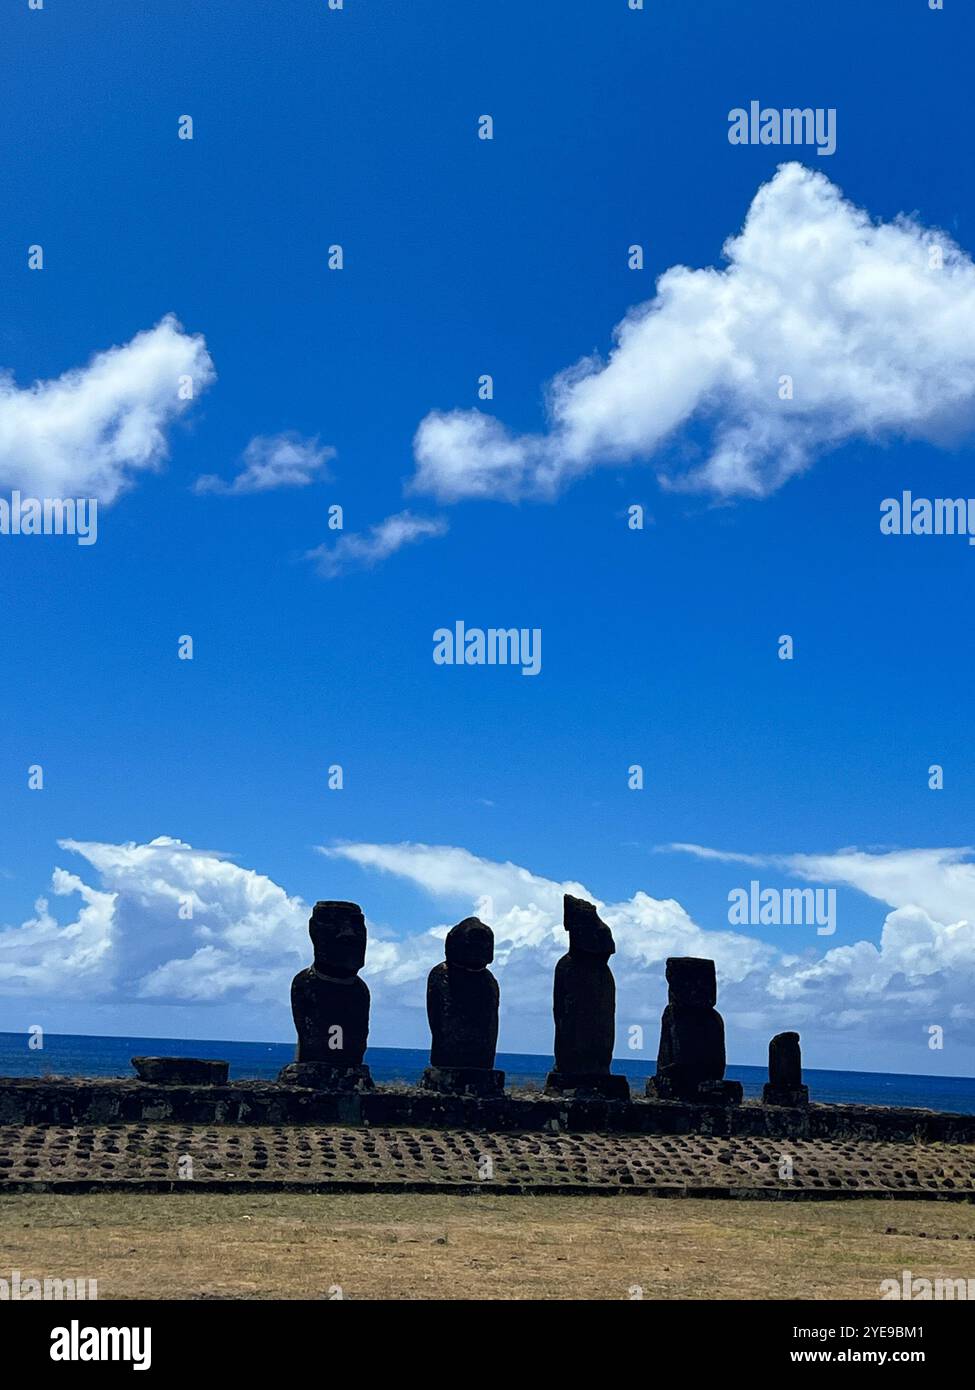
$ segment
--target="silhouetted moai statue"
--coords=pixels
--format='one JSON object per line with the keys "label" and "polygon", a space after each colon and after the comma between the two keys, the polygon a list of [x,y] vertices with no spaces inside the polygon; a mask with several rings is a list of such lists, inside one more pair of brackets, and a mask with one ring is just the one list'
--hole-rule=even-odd
{"label": "silhouetted moai statue", "polygon": [[629,1099],[629,1086],[625,1077],[610,1073],[615,1035],[615,981],[608,962],[616,947],[610,929],[599,917],[593,904],[564,894],[564,926],[569,934],[569,951],[556,964],[554,980],[555,1068],[548,1076],[545,1089],[550,1095],[571,1093],[615,1099]]}
{"label": "silhouetted moai statue", "polygon": [[800,1036],[797,1032],[785,1032],[772,1037],[769,1046],[769,1082],[763,1087],[763,1104],[783,1106],[806,1106],[809,1101],[808,1087],[802,1083]]}
{"label": "silhouetted moai statue", "polygon": [[728,1104],[741,1102],[742,1084],[724,1080],[726,1062],[723,1020],[715,1008],[717,988],[714,962],[705,958],[667,958],[666,974],[669,990],[669,1001],[663,1013],[656,1075],[647,1081],[646,1095],[653,1098]]}
{"label": "silhouetted moai statue", "polygon": [[422,1087],[443,1092],[485,1096],[503,1094],[504,1073],[494,1069],[498,1029],[499,985],[488,968],[494,956],[493,930],[475,918],[468,918],[452,928],[445,938],[445,961],[430,970],[427,985],[427,1011],[432,1037],[430,1063],[421,1080]]}
{"label": "silhouetted moai statue", "polygon": [[368,1036],[370,997],[367,985],[358,977],[366,952],[366,925],[360,906],[350,902],[322,901],[315,904],[308,926],[314,950],[314,964],[295,975],[291,989],[292,1012],[298,1037],[295,1061],[280,1070],[279,1081],[325,1089],[358,1090],[373,1087],[369,1069],[363,1062]]}

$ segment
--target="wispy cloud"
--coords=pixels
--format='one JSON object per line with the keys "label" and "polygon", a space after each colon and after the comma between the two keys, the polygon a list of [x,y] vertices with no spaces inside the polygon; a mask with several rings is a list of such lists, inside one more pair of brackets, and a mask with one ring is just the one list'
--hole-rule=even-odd
{"label": "wispy cloud", "polygon": [[285,488],[304,487],[329,477],[327,465],[335,456],[337,451],[333,447],[320,444],[318,438],[305,438],[294,432],[289,431],[271,436],[257,436],[248,443],[242,455],[242,470],[229,482],[214,474],[203,475],[196,480],[193,490],[200,494],[245,495]]}
{"label": "wispy cloud", "polygon": [[448,529],[447,520],[437,517],[419,517],[407,510],[388,517],[365,532],[342,535],[333,543],[320,545],[307,554],[314,561],[319,574],[326,578],[334,578],[351,568],[371,568],[389,557],[405,546],[427,539],[444,535]]}
{"label": "wispy cloud", "polygon": [[759,866],[768,864],[770,860],[768,856],[761,856],[716,850],[691,843],[675,842],[654,847],[656,853],[684,853],[692,855],[702,860],[729,863],[738,863]]}
{"label": "wispy cloud", "polygon": [[[975,418],[975,263],[942,232],[927,230],[906,217],[876,224],[823,175],[792,162],[758,190],[740,234],[725,243],[726,269],[671,267],[658,280],[656,298],[635,307],[616,328],[609,360],[587,357],[556,376],[548,388],[550,427],[544,434],[513,435],[500,421],[477,410],[432,411],[416,432],[414,489],[450,503],[467,498],[550,498],[574,478],[598,466],[651,459],[692,419],[710,438],[706,457],[661,479],[669,485],[716,494],[766,496],[825,452],[851,439],[916,438],[944,445],[972,428]],[[935,267],[931,246],[939,247],[944,264]]]}
{"label": "wispy cloud", "polygon": [[917,906],[946,922],[962,917],[975,922],[975,849],[969,847],[868,850],[849,848],[821,854],[747,854],[719,850],[690,843],[675,843],[657,847],[658,852],[681,852],[703,860],[759,867],[773,867],[798,878],[821,883],[841,883],[895,908]]}

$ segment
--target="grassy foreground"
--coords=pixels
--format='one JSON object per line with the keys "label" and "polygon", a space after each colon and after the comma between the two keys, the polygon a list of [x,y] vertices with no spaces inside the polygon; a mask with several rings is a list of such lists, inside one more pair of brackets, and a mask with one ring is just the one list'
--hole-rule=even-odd
{"label": "grassy foreground", "polygon": [[97,1278],[99,1298],[326,1298],[337,1285],[346,1299],[627,1299],[637,1285],[645,1298],[877,1298],[880,1281],[910,1269],[914,1275],[975,1278],[975,1205],[870,1201],[783,1203],[621,1197],[232,1194],[9,1195],[0,1199],[0,1277],[17,1268],[22,1275]]}

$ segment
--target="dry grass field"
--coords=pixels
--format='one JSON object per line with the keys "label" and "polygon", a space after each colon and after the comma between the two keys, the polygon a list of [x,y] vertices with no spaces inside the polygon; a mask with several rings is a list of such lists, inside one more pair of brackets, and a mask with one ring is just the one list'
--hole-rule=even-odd
{"label": "dry grass field", "polygon": [[633,1197],[233,1194],[105,1194],[77,1196],[32,1194],[0,1196],[0,1274],[97,1278],[99,1298],[316,1298],[383,1299],[628,1299],[638,1287],[645,1298],[876,1299],[881,1281],[910,1268],[915,1275],[975,1278],[975,1205],[882,1201],[796,1202],[689,1200]]}

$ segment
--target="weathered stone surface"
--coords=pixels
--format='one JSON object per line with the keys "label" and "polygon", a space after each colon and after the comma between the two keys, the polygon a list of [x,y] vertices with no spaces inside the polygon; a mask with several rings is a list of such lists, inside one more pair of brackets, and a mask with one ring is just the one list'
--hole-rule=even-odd
{"label": "weathered stone surface", "polygon": [[609,927],[601,921],[594,905],[566,894],[564,898],[564,928],[569,934],[569,950],[555,966],[553,1010],[555,1024],[555,1067],[546,1080],[546,1093],[625,1097],[629,1094],[626,1077],[609,1075],[615,1037],[615,981],[608,962],[616,947]]}
{"label": "weathered stone surface", "polygon": [[481,1067],[447,1067],[430,1065],[423,1072],[420,1083],[421,1088],[445,1094],[467,1095],[480,1097],[501,1096],[504,1092],[505,1072],[496,1069]]}
{"label": "weathered stone surface", "polygon": [[545,1090],[547,1094],[569,1096],[588,1099],[599,1098],[610,1100],[629,1100],[629,1082],[625,1076],[615,1074],[571,1073],[554,1070],[547,1075]]}
{"label": "weathered stone surface", "polygon": [[809,1097],[808,1088],[802,1082],[800,1035],[795,1032],[785,1032],[772,1037],[769,1046],[769,1082],[763,1087],[763,1103],[770,1105],[787,1106],[798,1106],[808,1104]]}
{"label": "weathered stone surface", "polygon": [[788,1088],[776,1087],[766,1084],[763,1088],[762,1102],[766,1105],[781,1107],[803,1107],[809,1105],[809,1094],[808,1087],[804,1084],[796,1088]]}
{"label": "weathered stone surface", "polygon": [[314,949],[314,963],[294,977],[291,990],[292,1011],[298,1038],[295,1060],[296,1064],[317,1063],[336,1073],[334,1084],[339,1085],[338,1068],[356,1069],[355,1085],[363,1080],[363,1060],[368,1038],[370,999],[368,987],[357,975],[365,960],[366,926],[362,911],[355,903],[324,901],[316,903],[308,926]]}
{"label": "weathered stone surface", "polygon": [[773,1037],[769,1044],[769,1082],[773,1085],[794,1089],[802,1084],[800,1036],[797,1032],[784,1032]]}
{"label": "weathered stone surface", "polygon": [[0,1132],[26,1126],[78,1126],[158,1123],[214,1126],[315,1125],[362,1126],[369,1130],[400,1125],[439,1129],[470,1128],[484,1132],[549,1132],[654,1135],[764,1136],[774,1139],[889,1141],[909,1145],[953,1143],[975,1145],[975,1116],[895,1107],[819,1104],[798,1108],[766,1106],[749,1101],[737,1106],[637,1099],[621,1101],[524,1093],[485,1098],[444,1094],[407,1086],[386,1086],[346,1094],[253,1080],[231,1082],[221,1086],[152,1085],[133,1078],[0,1077]]}
{"label": "weathered stone surface", "polygon": [[278,1074],[278,1081],[283,1084],[327,1091],[355,1092],[374,1088],[369,1067],[365,1065],[332,1065],[321,1062],[294,1062],[283,1067]]}
{"label": "weathered stone surface", "polygon": [[712,1009],[716,1006],[717,992],[716,971],[714,961],[707,958],[673,957],[667,959],[665,968],[668,987],[668,997],[670,1005]]}
{"label": "weathered stone surface", "polygon": [[[523,1193],[645,1192],[659,1195],[810,1200],[843,1197],[975,1201],[975,1167],[970,1150],[961,1145],[924,1146],[872,1141],[792,1140],[789,1151],[795,1163],[788,1177],[781,1175],[782,1141],[771,1136],[683,1135],[678,1143],[666,1135],[529,1133],[494,1134],[488,1140],[480,1130],[462,1125],[450,1133],[411,1123],[382,1128],[321,1124],[254,1124],[244,1127],[193,1125],[182,1128],[176,1143],[170,1125],[151,1122],[145,1125],[0,1127],[0,1189],[5,1194],[18,1191],[218,1191],[397,1191]],[[971,1221],[961,1218],[957,1230],[975,1240]],[[192,1180],[185,1170],[185,1155],[193,1158]]]}
{"label": "weathered stone surface", "polygon": [[452,928],[445,940],[445,961],[433,968],[428,976],[426,1002],[432,1041],[430,1059],[432,1069],[493,1070],[498,1036],[499,987],[488,967],[494,956],[493,931],[475,918],[468,918]]}
{"label": "weathered stone surface", "polygon": [[714,1007],[717,991],[714,961],[701,958],[669,958],[666,963],[669,1001],[663,1013],[656,1075],[647,1081],[646,1095],[656,1098],[730,1104],[739,1104],[743,1096],[740,1083],[724,1080],[726,1064],[724,1026],[722,1018]]}
{"label": "weathered stone surface", "polygon": [[193,1085],[222,1085],[227,1082],[229,1071],[228,1061],[179,1057],[162,1057],[136,1056],[131,1058],[131,1062],[140,1080],[158,1084]]}

